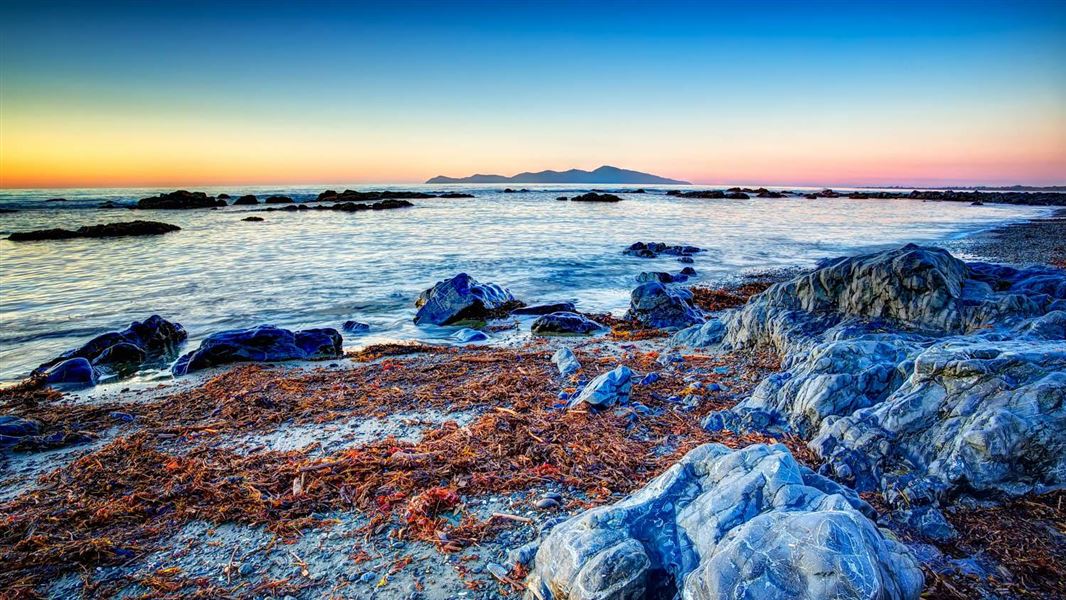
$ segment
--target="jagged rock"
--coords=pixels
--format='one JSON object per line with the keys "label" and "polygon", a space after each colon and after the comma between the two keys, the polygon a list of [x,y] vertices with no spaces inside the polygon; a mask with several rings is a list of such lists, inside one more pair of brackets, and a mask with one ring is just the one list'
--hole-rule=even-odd
{"label": "jagged rock", "polygon": [[77,357],[63,361],[44,370],[41,375],[45,384],[61,384],[93,386],[97,381],[96,374],[90,362],[86,358]]}
{"label": "jagged rock", "polygon": [[[33,376],[41,376],[52,366],[74,358],[83,358],[93,369],[118,374],[126,374],[144,366],[148,362],[160,360],[172,355],[187,338],[187,334],[180,324],[168,321],[156,314],[141,322],[135,321],[122,331],[105,333],[94,338],[79,348],[68,351],[41,365],[33,371]],[[87,381],[88,377],[81,377]]]}
{"label": "jagged rock", "polygon": [[464,344],[479,342],[488,340],[489,336],[483,332],[472,328],[463,328],[453,334],[452,338],[457,341]]}
{"label": "jagged rock", "polygon": [[511,310],[523,305],[506,289],[491,283],[481,284],[465,273],[461,273],[452,278],[439,282],[421,294],[416,302],[419,309],[413,321],[418,324],[446,325],[463,321],[479,321],[505,315]]}
{"label": "jagged rock", "polygon": [[580,314],[571,312],[555,312],[550,314],[544,315],[535,320],[531,326],[531,332],[536,335],[586,335],[606,330],[606,327]]}
{"label": "jagged rock", "polygon": [[783,445],[755,445],[734,451],[717,443],[697,447],[659,477],[618,503],[589,510],[554,527],[538,548],[527,584],[527,597],[542,600],[678,597],[688,600],[735,599],[918,599],[924,582],[919,565],[903,545],[886,536],[871,522],[872,510],[853,492],[799,465]]}
{"label": "jagged rock", "polygon": [[632,385],[633,372],[627,367],[623,365],[598,376],[590,382],[570,404],[571,407],[585,404],[597,408],[608,408],[617,404],[627,404]]}
{"label": "jagged rock", "polygon": [[691,293],[686,290],[669,288],[657,282],[647,282],[632,290],[629,310],[626,316],[631,319],[635,319],[648,326],[659,328],[684,328],[705,321],[699,310],[690,305]]}
{"label": "jagged rock", "polygon": [[579,370],[581,366],[573,352],[568,348],[563,347],[556,351],[552,357],[552,361],[557,367],[561,375],[565,377],[571,375]]}
{"label": "jagged rock", "polygon": [[59,229],[61,228],[12,233],[7,239],[18,242],[25,241],[55,240],[81,238],[99,238],[158,235],[181,230],[178,226],[160,222],[136,220],[134,221],[113,223],[80,227],[76,230]]}
{"label": "jagged rock", "polygon": [[225,331],[213,334],[204,340],[198,349],[181,357],[172,369],[175,375],[182,375],[198,370],[236,362],[266,362],[296,360],[318,360],[342,357],[342,338],[339,332],[332,328],[311,329],[294,332],[269,325],[261,325],[253,328]]}
{"label": "jagged rock", "polygon": [[137,209],[168,209],[172,210],[185,209],[212,208],[226,206],[225,200],[220,200],[210,196],[203,192],[190,192],[183,189],[168,193],[164,193],[154,197],[143,198],[137,202]]}
{"label": "jagged rock", "polygon": [[570,302],[561,302],[557,303],[545,304],[521,307],[514,309],[511,314],[516,315],[544,315],[557,312],[573,312],[577,309],[574,304]]}

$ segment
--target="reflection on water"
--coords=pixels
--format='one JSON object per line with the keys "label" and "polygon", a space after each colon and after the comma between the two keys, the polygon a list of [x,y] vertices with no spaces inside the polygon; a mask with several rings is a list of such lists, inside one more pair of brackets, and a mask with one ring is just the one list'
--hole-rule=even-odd
{"label": "reflection on water", "polygon": [[[158,237],[18,243],[0,240],[0,380],[18,379],[41,362],[96,335],[157,313],[186,326],[192,347],[209,332],[264,323],[293,327],[332,326],[353,318],[371,323],[373,335],[345,340],[347,346],[385,339],[447,337],[449,329],[415,327],[412,323],[414,297],[436,281],[462,271],[506,286],[526,302],[573,300],[586,311],[623,311],[636,274],[644,270],[677,271],[681,266],[673,258],[641,259],[621,256],[622,249],[636,240],[698,245],[709,250],[695,259],[702,280],[720,279],[742,270],[801,264],[874,246],[939,240],[1000,221],[1038,214],[1040,209],[1009,206],[974,207],[961,203],[827,199],[692,200],[668,197],[651,187],[648,194],[623,194],[628,201],[615,204],[556,202],[555,197],[578,191],[572,186],[537,186],[532,193],[502,194],[499,186],[461,186],[413,186],[425,190],[461,189],[474,192],[478,198],[414,200],[416,208],[365,213],[261,213],[264,223],[242,222],[250,207],[186,211],[137,211],[93,208],[106,199],[125,203],[158,190],[64,190],[60,192],[0,192],[0,207],[23,207],[18,213],[0,215],[0,232],[144,219],[178,224],[184,230]],[[325,187],[273,189],[225,188],[230,195],[285,193],[302,201]],[[43,200],[61,193],[69,202],[44,204]]]}

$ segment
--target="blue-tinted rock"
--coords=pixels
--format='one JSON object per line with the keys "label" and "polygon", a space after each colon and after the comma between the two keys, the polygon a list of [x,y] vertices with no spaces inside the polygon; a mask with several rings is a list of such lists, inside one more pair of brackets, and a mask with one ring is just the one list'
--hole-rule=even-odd
{"label": "blue-tinted rock", "polygon": [[516,315],[543,315],[558,312],[573,312],[577,309],[574,304],[570,302],[561,302],[559,303],[545,304],[521,307],[513,310],[511,314]]}
{"label": "blue-tinted rock", "polygon": [[12,445],[17,443],[28,436],[35,436],[40,434],[42,427],[40,422],[32,419],[23,418],[12,415],[0,415],[0,446]]}
{"label": "blue-tinted rock", "polygon": [[702,324],[693,325],[679,331],[672,336],[669,343],[674,346],[685,346],[695,348],[703,348],[715,345],[720,343],[725,335],[726,331],[725,327],[722,322],[716,319],[711,319]]}
{"label": "blue-tinted rock", "polygon": [[536,335],[586,335],[606,330],[606,327],[577,313],[567,312],[557,312],[539,317],[531,326],[531,332]]}
{"label": "blue-tinted rock", "polygon": [[699,311],[690,305],[691,295],[685,290],[673,289],[656,282],[647,282],[632,290],[630,308],[626,317],[638,320],[645,325],[652,327],[670,329],[674,328],[678,329],[705,322],[704,318]]}
{"label": "blue-tinted rock", "polygon": [[675,280],[674,276],[666,272],[643,272],[638,274],[637,278],[638,283],[645,283],[651,281],[655,281],[661,283],[673,283]]}
{"label": "blue-tinted rock", "polygon": [[307,330],[295,332],[269,325],[262,325],[253,328],[225,331],[213,334],[204,340],[198,349],[181,357],[173,368],[174,375],[181,375],[198,370],[236,362],[266,362],[296,360],[318,360],[342,357],[342,337],[336,330],[328,328]]}
{"label": "blue-tinted rock", "polygon": [[704,250],[693,246],[679,245],[672,246],[661,242],[653,242],[649,243],[637,242],[626,248],[622,253],[625,255],[647,258],[653,258],[662,254],[686,257]]}
{"label": "blue-tinted rock", "polygon": [[452,338],[457,341],[464,344],[485,341],[489,339],[489,336],[483,332],[475,329],[467,328],[463,328],[453,334]]}
{"label": "blue-tinted rock", "polygon": [[697,272],[694,268],[690,267],[685,267],[681,269],[680,274],[691,277],[692,276],[696,276]]}
{"label": "blue-tinted rock", "polygon": [[142,322],[135,321],[122,331],[105,333],[91,340],[79,348],[67,352],[39,366],[33,373],[38,377],[51,367],[72,358],[85,358],[97,369],[112,372],[128,372],[144,366],[146,362],[160,360],[173,353],[187,339],[187,334],[180,324],[170,322],[157,315],[153,315]]}
{"label": "blue-tinted rock", "polygon": [[369,324],[352,320],[349,320],[344,323],[342,327],[343,331],[351,333],[364,333],[370,330]]}
{"label": "blue-tinted rock", "polygon": [[561,375],[566,376],[571,375],[579,370],[581,366],[573,352],[568,348],[563,347],[556,351],[551,358],[553,362],[557,367]]}
{"label": "blue-tinted rock", "polygon": [[494,284],[481,284],[465,273],[461,273],[452,278],[439,282],[421,294],[416,304],[419,308],[414,320],[417,324],[445,325],[463,321],[479,321],[501,316],[521,305],[508,290]]}
{"label": "blue-tinted rock", "polygon": [[601,374],[590,382],[570,404],[571,407],[585,404],[597,408],[608,408],[617,404],[624,404],[628,402],[632,384],[633,372],[627,367],[623,365],[611,371]]}
{"label": "blue-tinted rock", "polygon": [[682,256],[677,259],[678,263],[686,264],[690,264],[694,263],[694,259],[690,256]]}
{"label": "blue-tinted rock", "polygon": [[64,361],[46,369],[42,375],[44,382],[50,384],[85,385],[90,386],[95,384],[97,379],[96,374],[91,363],[85,358],[78,357]]}

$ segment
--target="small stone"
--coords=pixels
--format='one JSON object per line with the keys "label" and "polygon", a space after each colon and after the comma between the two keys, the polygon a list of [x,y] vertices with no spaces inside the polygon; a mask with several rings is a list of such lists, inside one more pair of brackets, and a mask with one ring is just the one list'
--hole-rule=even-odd
{"label": "small stone", "polygon": [[535,507],[539,509],[547,509],[556,508],[559,506],[559,502],[552,498],[542,498],[535,503]]}

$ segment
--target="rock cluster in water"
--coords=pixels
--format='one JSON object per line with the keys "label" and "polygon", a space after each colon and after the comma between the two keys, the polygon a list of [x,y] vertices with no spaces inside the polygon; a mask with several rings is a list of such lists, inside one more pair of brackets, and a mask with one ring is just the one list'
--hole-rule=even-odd
{"label": "rock cluster in water", "polygon": [[871,520],[874,511],[850,490],[798,464],[784,446],[754,445],[735,451],[716,443],[697,447],[653,481],[620,502],[589,510],[555,526],[538,547],[527,586],[527,597],[542,600],[572,600],[594,598],[682,598],[693,600],[736,598],[795,600],[822,598],[902,600],[919,598],[924,583],[922,572],[906,547],[883,534]]}
{"label": "rock cluster in water", "polygon": [[660,242],[637,242],[627,247],[623,252],[624,255],[633,256],[643,258],[655,258],[662,254],[676,256],[691,256],[704,250],[697,247],[684,245],[670,245]]}
{"label": "rock cluster in water", "polygon": [[161,222],[136,220],[129,222],[122,222],[78,227],[77,231],[60,228],[13,233],[7,238],[12,241],[33,241],[84,238],[98,238],[160,235],[171,232],[180,231],[181,227]]}
{"label": "rock cluster in water", "polygon": [[190,209],[223,207],[227,205],[226,201],[210,196],[203,192],[191,192],[184,190],[180,190],[161,194],[160,195],[139,200],[136,206],[141,209]]}
{"label": "rock cluster in water", "polygon": [[175,375],[182,375],[195,371],[220,365],[246,361],[265,362],[299,360],[320,360],[341,357],[343,353],[341,334],[332,328],[310,329],[295,332],[270,325],[261,325],[253,328],[225,331],[213,334],[204,340],[198,349],[182,356],[171,369]]}
{"label": "rock cluster in water", "polygon": [[315,200],[329,202],[335,201],[360,202],[368,202],[384,200],[401,199],[457,198],[474,198],[471,194],[451,192],[436,194],[421,192],[399,191],[384,191],[362,192],[349,189],[339,193],[333,190],[327,190],[319,194]]}
{"label": "rock cluster in water", "polygon": [[619,202],[623,200],[622,198],[616,195],[608,193],[602,193],[591,192],[575,196],[570,198],[570,201],[579,202],[607,202],[611,203],[615,202]]}
{"label": "rock cluster in water", "polygon": [[273,207],[261,210],[265,212],[280,211],[290,212],[303,211],[323,211],[356,212],[372,210],[374,211],[383,210],[412,207],[413,204],[405,200],[383,200],[370,204],[363,203],[343,202],[332,204],[322,204],[310,206],[307,204],[288,204],[282,207]]}
{"label": "rock cluster in water", "polygon": [[992,499],[1061,487],[1066,483],[1066,322],[1066,272],[1047,268],[1022,269],[961,261],[942,250],[910,245],[891,251],[830,261],[809,274],[775,285],[723,318],[679,332],[673,341],[681,345],[770,346],[784,357],[782,372],[763,380],[749,398],[730,410],[709,415],[704,424],[711,429],[789,430],[804,436],[834,476],[861,491],[879,490],[894,508],[896,518],[929,538],[944,539],[954,535],[936,507],[961,495]]}

